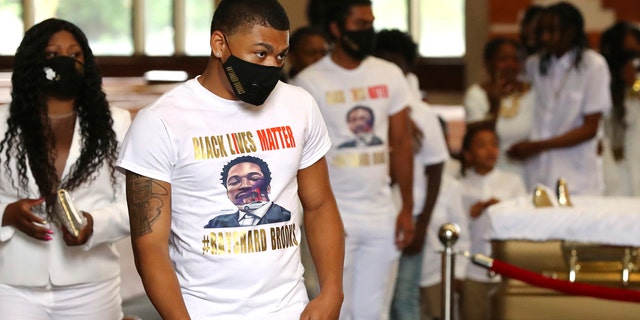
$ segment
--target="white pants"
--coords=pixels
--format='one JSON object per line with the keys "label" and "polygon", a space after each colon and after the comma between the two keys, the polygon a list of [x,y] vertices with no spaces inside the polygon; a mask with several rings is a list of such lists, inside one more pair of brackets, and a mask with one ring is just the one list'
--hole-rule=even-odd
{"label": "white pants", "polygon": [[346,233],[345,248],[345,260],[343,277],[344,283],[344,300],[341,311],[340,320],[383,320],[389,318],[391,304],[397,272],[400,253],[395,244],[395,218],[389,216],[389,221],[352,221],[344,220]]}
{"label": "white pants", "polygon": [[19,287],[0,284],[0,317],[4,320],[85,320],[89,319],[96,320],[119,320],[123,317],[119,292],[119,276],[112,279],[100,282],[68,286],[50,286],[42,288]]}

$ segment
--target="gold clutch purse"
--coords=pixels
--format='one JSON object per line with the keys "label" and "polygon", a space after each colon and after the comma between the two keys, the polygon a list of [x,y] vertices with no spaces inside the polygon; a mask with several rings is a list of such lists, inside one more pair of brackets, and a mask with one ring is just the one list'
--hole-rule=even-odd
{"label": "gold clutch purse", "polygon": [[77,237],[82,229],[86,226],[87,222],[85,218],[80,211],[77,210],[69,193],[64,189],[57,190],[56,201],[53,210],[54,215],[57,221],[70,233],[75,237]]}

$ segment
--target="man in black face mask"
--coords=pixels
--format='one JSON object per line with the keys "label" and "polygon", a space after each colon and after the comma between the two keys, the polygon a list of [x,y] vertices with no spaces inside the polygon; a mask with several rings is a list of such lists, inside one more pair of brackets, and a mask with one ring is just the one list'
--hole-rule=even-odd
{"label": "man in black face mask", "polygon": [[[374,17],[370,0],[327,0],[320,3],[324,6],[325,30],[335,40],[331,53],[305,69],[293,79],[293,83],[307,89],[315,98],[328,125],[333,147],[327,155],[331,185],[336,197],[348,236],[346,242],[344,278],[345,302],[341,312],[341,319],[375,319],[384,318],[389,314],[392,292],[400,250],[411,243],[414,231],[412,208],[413,155],[408,113],[410,91],[402,72],[395,64],[370,56],[374,48],[375,33],[373,27]],[[348,112],[355,106],[363,106],[371,111],[376,120],[370,133],[382,139],[380,144],[355,146],[348,148],[338,148],[345,143],[353,140],[353,135],[346,120]],[[394,208],[389,180],[399,184],[402,195],[402,208]]]}
{"label": "man in black face mask", "polygon": [[[148,295],[163,319],[228,319],[232,318],[309,319],[337,319],[342,301],[342,270],[344,251],[344,230],[329,183],[325,155],[331,144],[324,122],[313,98],[304,90],[278,81],[288,48],[289,21],[284,10],[277,0],[223,0],[217,7],[212,20],[210,41],[211,57],[203,74],[168,92],[157,101],[137,114],[124,142],[118,164],[127,174],[127,197],[136,263]],[[272,220],[269,224],[251,223],[241,227],[207,223],[238,211],[238,203],[231,202],[226,187],[233,183],[234,199],[242,199],[253,215],[244,218],[267,217],[272,206],[261,204],[271,201],[286,209],[287,219]],[[304,284],[299,245],[303,221],[322,291],[309,303]],[[252,158],[265,167],[242,159]],[[269,176],[269,184],[263,185],[265,174]]]}

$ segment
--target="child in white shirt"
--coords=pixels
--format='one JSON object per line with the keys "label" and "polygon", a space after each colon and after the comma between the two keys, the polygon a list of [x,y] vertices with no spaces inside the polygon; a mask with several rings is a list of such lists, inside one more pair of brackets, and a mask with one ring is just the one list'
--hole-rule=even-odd
{"label": "child in white shirt", "polygon": [[[500,201],[526,195],[526,189],[521,177],[513,173],[505,172],[495,168],[499,153],[499,142],[495,131],[492,125],[485,123],[468,124],[462,147],[463,162],[461,183],[463,191],[463,205],[470,218],[471,254],[491,255],[491,248],[489,240],[484,237],[487,230],[486,219],[477,219],[484,213],[486,208]],[[485,268],[469,263],[467,270],[466,278],[463,288],[463,313],[465,320],[491,319],[491,299],[498,287],[500,278],[490,276]]]}

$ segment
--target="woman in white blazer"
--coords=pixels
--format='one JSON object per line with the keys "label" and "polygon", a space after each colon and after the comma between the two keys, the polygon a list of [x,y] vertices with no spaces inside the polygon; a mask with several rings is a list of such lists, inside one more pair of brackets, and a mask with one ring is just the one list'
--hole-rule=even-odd
{"label": "woman in white blazer", "polygon": [[[129,234],[129,223],[124,196],[123,177],[114,167],[119,145],[130,123],[129,112],[119,109],[110,109],[101,88],[102,80],[86,37],[78,27],[64,20],[48,19],[28,29],[16,53],[12,81],[12,100],[9,106],[0,106],[0,248],[0,307],[3,319],[98,319],[113,320],[122,318],[118,254],[113,243]],[[74,205],[86,219],[86,226],[76,236],[54,221],[55,192],[65,188],[72,195]]]}

